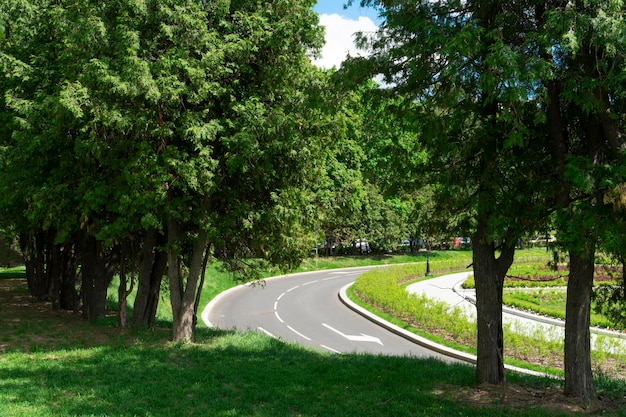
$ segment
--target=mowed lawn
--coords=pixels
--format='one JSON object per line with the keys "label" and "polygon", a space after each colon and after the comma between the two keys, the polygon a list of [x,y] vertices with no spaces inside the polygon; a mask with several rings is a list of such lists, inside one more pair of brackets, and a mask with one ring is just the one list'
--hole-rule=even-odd
{"label": "mowed lawn", "polygon": [[29,298],[23,279],[12,275],[0,279],[0,416],[116,416],[347,416],[544,416],[595,415],[626,416],[626,409],[619,396],[625,386],[617,381],[599,380],[599,389],[602,399],[584,406],[562,396],[561,381],[509,374],[507,387],[476,386],[473,367],[468,365],[450,365],[435,360],[350,354],[338,355],[310,350],[256,333],[240,333],[199,328],[195,343],[173,343],[168,341],[169,331],[167,320],[161,320],[160,327],[147,331],[121,330],[112,325],[113,319],[94,324],[84,322],[71,313],[57,312]]}

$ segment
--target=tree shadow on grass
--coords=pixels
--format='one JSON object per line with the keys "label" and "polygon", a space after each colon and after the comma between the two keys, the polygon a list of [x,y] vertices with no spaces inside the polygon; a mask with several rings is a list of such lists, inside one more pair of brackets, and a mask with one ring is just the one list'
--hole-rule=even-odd
{"label": "tree shadow on grass", "polygon": [[0,398],[0,415],[59,416],[89,415],[118,417],[125,416],[256,416],[260,417],[293,416],[353,416],[357,417],[382,416],[516,416],[569,415],[565,413],[546,412],[527,407],[521,410],[510,410],[506,404],[498,405],[498,398],[490,398],[488,408],[465,399],[461,402],[451,394],[473,386],[474,377],[473,368],[463,365],[451,365],[432,359],[376,356],[356,354],[339,355],[322,353],[269,338],[261,334],[202,330],[196,344],[104,346],[80,350],[45,352],[26,355],[14,353],[0,361],[0,369],[3,377]]}

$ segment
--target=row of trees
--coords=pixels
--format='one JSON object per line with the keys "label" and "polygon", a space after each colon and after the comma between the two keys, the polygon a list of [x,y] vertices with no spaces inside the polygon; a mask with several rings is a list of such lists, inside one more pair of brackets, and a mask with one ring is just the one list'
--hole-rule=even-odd
{"label": "row of trees", "polygon": [[[80,311],[86,319],[94,320],[106,314],[107,291],[114,276],[120,276],[119,299],[120,325],[152,326],[166,275],[174,320],[173,339],[192,339],[206,263],[219,257],[238,278],[253,279],[260,268],[271,264],[288,270],[321,241],[366,239],[380,250],[394,249],[399,238],[416,234],[417,224],[409,220],[415,208],[411,201],[381,192],[382,165],[374,166],[375,155],[362,144],[365,137],[374,150],[378,140],[371,132],[385,127],[366,123],[385,103],[368,108],[363,97],[376,86],[371,83],[349,90],[339,88],[339,80],[309,63],[324,38],[311,0],[282,0],[268,3],[255,0],[211,1],[180,0],[116,1],[12,0],[0,4],[0,226],[7,242],[14,235],[24,256],[29,288],[34,297],[51,301],[58,308]],[[137,291],[131,317],[126,312],[127,296]]]}
{"label": "row of trees", "polygon": [[126,282],[135,272],[139,288],[132,321],[148,325],[152,323],[163,275],[167,275],[174,320],[173,339],[191,339],[204,267],[213,253],[229,261],[234,271],[244,271],[247,259],[261,256],[283,266],[294,262],[304,245],[297,237],[310,220],[308,192],[327,136],[327,123],[318,117],[319,103],[312,102],[324,76],[311,67],[307,52],[320,46],[322,35],[310,1],[277,1],[270,4],[256,1],[59,1],[37,0],[3,2],[2,74],[2,143],[0,191],[3,223],[19,235],[26,262],[29,285],[34,295],[49,298],[63,308],[82,308],[85,319],[95,319],[105,314],[106,292],[114,273],[121,274],[120,306],[125,306]]}
{"label": "row of trees", "polygon": [[370,59],[354,59],[347,74],[381,74],[389,87],[387,93],[405,99],[419,120],[420,143],[428,154],[424,169],[435,190],[439,208],[463,215],[462,221],[472,227],[478,322],[478,351],[477,376],[481,382],[504,383],[502,318],[501,313],[503,279],[513,260],[516,241],[531,230],[556,230],[562,249],[569,254],[570,270],[567,297],[567,315],[565,345],[565,393],[586,400],[593,395],[589,334],[589,321],[596,250],[600,250],[623,262],[625,247],[623,224],[625,124],[626,86],[626,27],[624,2],[595,0],[439,1],[368,0],[360,3],[379,8],[385,20],[378,33],[361,35],[360,44],[371,52]]}

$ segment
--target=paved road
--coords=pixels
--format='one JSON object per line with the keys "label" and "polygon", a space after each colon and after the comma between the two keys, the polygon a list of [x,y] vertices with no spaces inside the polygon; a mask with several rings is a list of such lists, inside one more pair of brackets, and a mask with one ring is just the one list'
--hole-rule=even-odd
{"label": "paved road", "polygon": [[339,299],[338,294],[341,289],[355,280],[357,276],[373,267],[346,270],[324,271],[267,279],[264,286],[239,286],[224,293],[214,299],[203,311],[202,318],[209,326],[224,329],[231,329],[261,331],[271,336],[319,349],[338,353],[357,352],[376,354],[428,357],[436,357],[450,362],[451,358],[425,348],[378,325],[349,309]]}
{"label": "paved road", "polygon": [[[349,352],[438,358],[445,361],[461,361],[475,363],[475,356],[452,350],[419,337],[367,312],[349,301],[345,295],[345,289],[362,273],[375,267],[367,267],[347,270],[325,271],[268,279],[265,286],[239,286],[221,294],[209,303],[202,313],[202,319],[210,327],[244,330],[261,331],[273,337],[323,350],[339,353]],[[410,285],[407,290],[413,293],[426,293],[428,297],[446,302],[452,307],[461,307],[469,317],[475,317],[474,292],[460,287],[467,273],[444,276]],[[516,331],[523,333],[541,332],[545,337],[562,338],[563,322],[505,308],[503,318]],[[596,329],[592,329],[592,348],[605,351],[623,354],[626,350],[625,334]],[[507,365],[507,369],[528,373],[536,373]],[[343,303],[337,294],[342,294]]]}

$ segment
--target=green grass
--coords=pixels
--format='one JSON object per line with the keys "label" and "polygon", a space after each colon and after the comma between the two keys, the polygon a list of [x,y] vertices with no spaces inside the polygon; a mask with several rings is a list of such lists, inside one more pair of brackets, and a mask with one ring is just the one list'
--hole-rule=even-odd
{"label": "green grass", "polygon": [[[304,260],[300,266],[293,272],[304,272],[320,270],[366,266],[371,266],[399,264],[421,262],[426,262],[427,256],[425,250],[417,253],[353,256],[311,257]],[[430,253],[429,257],[431,261],[454,261],[458,260],[466,266],[472,262],[472,252],[467,250],[455,250],[453,251],[435,251]]]}
{"label": "green grass", "polygon": [[[314,351],[269,338],[262,334],[223,332],[199,327],[195,344],[181,344],[165,342],[169,332],[162,330],[143,331],[129,330],[114,334],[108,343],[94,346],[88,332],[98,337],[112,329],[110,321],[97,326],[77,320],[80,331],[70,330],[58,336],[64,339],[61,347],[38,346],[22,351],[16,350],[0,355],[0,417],[133,416],[302,416],[478,416],[554,416],[577,415],[569,412],[539,409],[532,402],[515,403],[504,387],[493,391],[480,401],[475,400],[473,393],[477,390],[473,367],[461,365],[448,365],[432,360],[351,354],[337,355]],[[214,265],[207,275],[201,308],[216,294],[237,284],[227,274]],[[521,384],[523,392],[535,390],[545,393],[562,392],[559,381],[509,374],[508,384]],[[440,272],[455,265],[468,266],[471,253],[453,252],[447,256],[432,254],[432,270]],[[601,377],[596,383],[598,390],[605,397],[620,398],[626,389],[625,382]],[[334,262],[338,267],[359,266],[362,260],[349,258],[318,261],[317,269],[329,269]],[[171,315],[165,294],[158,314],[163,327],[171,326]],[[405,267],[412,279],[422,279],[425,265],[420,264]],[[626,416],[620,407],[603,409],[603,416]],[[381,257],[379,263],[405,263],[408,259]],[[47,329],[39,323],[24,331],[40,334]],[[420,260],[419,256],[409,256],[408,260]],[[310,263],[303,268],[313,268]]]}
{"label": "green grass", "polygon": [[[210,300],[223,291],[239,284],[233,278],[233,276],[222,268],[218,261],[208,265],[204,284],[199,305],[199,314],[204,307],[210,302]],[[159,303],[157,307],[156,320],[158,326],[165,327],[171,327],[172,315],[171,306],[169,296],[169,288],[167,282],[167,277],[164,277],[162,283]],[[119,277],[116,276],[110,284],[108,292],[107,308],[114,311],[118,311],[118,295],[117,291],[119,284]],[[129,318],[132,315],[133,305],[136,295],[136,291],[132,291],[127,300],[127,306]]]}
{"label": "green grass", "polygon": [[[345,355],[325,354],[275,340],[260,334],[245,334],[205,330],[200,331],[197,344],[167,344],[163,346],[125,345],[25,354],[15,353],[4,355],[0,360],[0,415],[9,417],[130,416],[252,416],[256,417],[327,416],[363,417],[394,416],[562,416],[570,414],[541,410],[530,405],[522,409],[511,409],[495,397],[488,400],[489,409],[460,399],[454,394],[474,386],[474,369],[464,365],[448,365],[434,360],[349,354]],[[557,382],[544,379],[511,375],[509,382],[531,387],[561,389]]]}
{"label": "green grass", "polygon": [[[539,314],[561,319],[565,319],[566,305],[566,288],[556,289],[548,289],[540,288],[535,290],[528,289],[522,290],[510,290],[508,289],[503,292],[503,304],[523,310],[529,310]],[[609,319],[602,315],[595,313],[592,305],[590,321],[592,326],[608,328],[615,328],[615,326]]]}
{"label": "green grass", "polygon": [[[385,317],[392,317],[395,324],[408,329],[430,340],[449,346],[459,350],[476,354],[477,329],[475,323],[469,320],[459,308],[450,308],[446,303],[433,301],[423,295],[409,294],[405,289],[407,281],[413,282],[416,276],[418,281],[423,279],[424,266],[420,264],[394,267],[386,270],[374,270],[360,276],[354,285],[353,300],[360,301],[362,306],[375,314]],[[505,362],[512,365],[562,376],[563,343],[552,340],[540,332],[524,335],[512,331],[506,325],[504,329],[505,343]],[[620,374],[621,364],[626,360],[624,356],[609,355],[605,352],[594,350],[592,354],[594,362],[600,371]]]}
{"label": "green grass", "polygon": [[[408,323],[406,314],[402,315],[403,319],[388,313],[362,301],[355,293],[353,286],[348,289],[347,294],[354,303],[383,319],[401,328],[440,345],[451,348],[458,351],[476,355],[475,332],[475,325],[471,322],[457,314],[451,317],[448,311],[443,315],[440,310],[426,308],[433,305],[432,301],[422,305],[425,310],[421,313],[423,322],[429,325],[416,327]],[[513,358],[507,357],[504,362],[509,365],[559,377],[563,377],[563,371],[552,367],[535,364]],[[450,322],[455,321],[454,333],[459,334],[463,333],[465,344],[459,339],[455,340],[450,337],[440,337],[433,330],[437,326],[431,326],[432,323]],[[519,340],[514,333],[508,332],[508,327],[504,326],[509,336],[507,340],[507,346],[517,345],[517,349],[523,350],[523,346],[529,347],[525,340]],[[554,353],[549,350],[554,349],[553,343],[542,343],[537,346],[544,350],[548,355]],[[437,332],[447,329],[445,323]],[[433,276],[420,279],[421,280],[434,278],[438,276]],[[405,286],[416,281],[411,281],[401,286]],[[560,353],[558,345],[556,350]],[[467,343],[468,339],[472,342]],[[443,307],[442,303],[439,307]]]}
{"label": "green grass", "polygon": [[25,277],[25,268],[24,266],[20,266],[18,267],[6,268],[0,267],[0,279],[8,279],[21,278]]}

